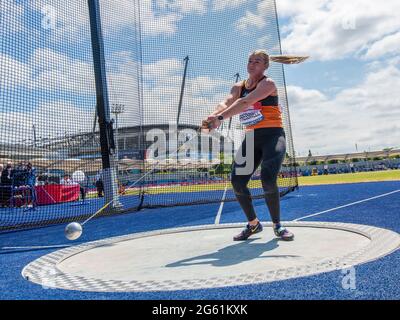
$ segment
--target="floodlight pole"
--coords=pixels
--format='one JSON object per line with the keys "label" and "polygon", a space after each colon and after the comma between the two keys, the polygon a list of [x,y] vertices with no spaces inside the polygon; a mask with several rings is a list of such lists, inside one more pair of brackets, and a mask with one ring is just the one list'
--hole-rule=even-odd
{"label": "floodlight pole", "polygon": [[34,147],[38,146],[37,145],[37,141],[36,130],[35,124],[33,124],[32,128],[33,132],[33,135]]}
{"label": "floodlight pole", "polygon": [[115,115],[116,121],[115,139],[116,143],[116,150],[117,168],[118,168],[119,153],[118,136],[119,132],[118,131],[119,128],[118,123],[118,115],[124,113],[125,109],[125,105],[121,104],[113,104],[112,106],[111,113]]}
{"label": "floodlight pole", "polygon": [[189,56],[186,56],[184,60],[185,61],[185,65],[183,78],[181,86],[180,97],[179,103],[178,106],[177,123],[177,127],[179,126],[179,122],[180,118],[181,110],[183,102],[184,91],[186,79],[187,74],[187,70],[189,58]]}
{"label": "floodlight pole", "polygon": [[[176,124],[176,130],[177,136],[176,134],[177,147],[179,147],[179,124],[182,106],[183,102],[184,92],[187,74],[187,69],[189,60],[189,56],[186,56],[184,60],[185,62],[184,73],[182,82],[181,86],[180,97],[178,106],[178,110]],[[178,162],[179,155],[179,151],[176,155]]]}

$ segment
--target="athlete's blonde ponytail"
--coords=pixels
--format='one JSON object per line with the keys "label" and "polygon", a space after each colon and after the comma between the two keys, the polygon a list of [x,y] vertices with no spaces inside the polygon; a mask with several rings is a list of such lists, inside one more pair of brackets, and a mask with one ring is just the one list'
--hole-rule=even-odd
{"label": "athlete's blonde ponytail", "polygon": [[267,69],[269,67],[270,61],[277,62],[275,63],[290,64],[297,64],[302,62],[308,59],[310,57],[308,56],[304,56],[284,55],[270,56],[265,50],[259,49],[254,51],[248,56],[252,56],[254,55],[262,57],[265,63]]}

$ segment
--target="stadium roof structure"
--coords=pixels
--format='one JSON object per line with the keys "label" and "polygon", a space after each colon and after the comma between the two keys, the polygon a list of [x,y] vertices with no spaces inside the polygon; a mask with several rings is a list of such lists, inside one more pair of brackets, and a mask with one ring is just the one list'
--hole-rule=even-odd
{"label": "stadium roof structure", "polygon": [[[62,168],[67,172],[72,172],[78,169],[85,171],[97,171],[102,168],[99,138],[99,131],[70,134],[53,138],[39,139],[36,141],[30,140],[25,143],[7,144],[0,145],[0,162],[6,163],[11,162],[15,164],[25,161],[30,161],[37,168],[44,170],[49,170]],[[191,129],[197,131],[198,126],[187,124],[180,124],[178,128],[173,125],[162,123],[157,124],[151,124],[118,128],[118,139],[146,134],[149,130],[158,129],[164,131],[168,134],[172,131],[177,130]],[[198,168],[210,168],[217,163],[214,162],[198,162],[188,163],[188,159],[182,159],[178,162],[171,160],[158,162],[159,170],[166,170],[182,166],[193,169]],[[124,158],[118,162],[120,170],[139,169],[143,169],[143,160]],[[146,166],[153,165],[153,161],[150,159],[146,162]],[[143,141],[144,144],[149,144],[150,142]]]}
{"label": "stadium roof structure", "polygon": [[[45,138],[34,141],[31,139],[24,143],[18,142],[14,144],[9,143],[5,144],[0,144],[0,159],[3,158],[24,159],[48,157],[48,152],[62,149],[66,150],[84,146],[92,142],[99,145],[99,131],[95,131],[93,132],[82,132],[70,134],[66,134],[63,136],[59,136],[52,138]],[[155,129],[166,130],[174,127],[167,124],[150,124],[146,125],[124,127],[118,128],[118,134],[119,138],[131,133],[136,134],[142,132],[146,133],[150,130]],[[198,130],[198,126],[182,124],[178,128],[179,130],[188,129]]]}

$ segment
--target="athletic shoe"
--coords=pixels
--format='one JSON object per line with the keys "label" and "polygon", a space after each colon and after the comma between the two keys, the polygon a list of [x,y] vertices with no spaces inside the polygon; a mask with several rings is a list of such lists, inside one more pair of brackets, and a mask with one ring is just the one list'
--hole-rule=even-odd
{"label": "athletic shoe", "polygon": [[275,235],[283,240],[288,241],[292,241],[294,238],[294,234],[285,228],[286,227],[279,226],[278,228],[274,228],[274,231]]}
{"label": "athletic shoe", "polygon": [[252,235],[260,232],[264,229],[259,221],[258,224],[254,226],[250,226],[248,223],[245,229],[241,231],[241,233],[235,236],[234,236],[233,240],[236,241],[241,241],[246,240]]}

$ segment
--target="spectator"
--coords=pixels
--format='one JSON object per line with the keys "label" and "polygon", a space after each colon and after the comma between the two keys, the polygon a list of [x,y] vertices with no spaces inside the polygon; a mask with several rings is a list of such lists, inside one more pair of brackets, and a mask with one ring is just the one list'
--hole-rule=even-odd
{"label": "spectator", "polygon": [[6,169],[3,169],[1,179],[1,183],[7,185],[11,185],[12,183],[12,176],[13,172],[12,163],[10,162],[8,163],[7,164]]}
{"label": "spectator", "polygon": [[27,175],[26,166],[21,162],[11,170],[11,183],[13,187],[21,187],[26,185],[26,181]]}
{"label": "spectator", "polygon": [[4,168],[3,164],[0,164],[0,207],[4,206],[3,205],[3,187],[1,182],[1,178],[2,172]]}
{"label": "spectator", "polygon": [[86,197],[86,187],[84,185],[86,181],[86,186],[87,184],[87,180],[85,176],[85,179],[82,181],[78,183],[80,188],[80,190],[81,200],[84,201]]}
{"label": "spectator", "polygon": [[29,188],[30,194],[31,195],[32,207],[34,209],[36,208],[37,198],[35,187],[36,183],[36,170],[29,161],[26,166],[26,184]]}
{"label": "spectator", "polygon": [[102,171],[100,170],[99,170],[95,178],[95,184],[97,189],[98,197],[103,197],[104,187]]}
{"label": "spectator", "polygon": [[66,174],[65,173],[64,178],[61,179],[60,182],[61,185],[70,185],[74,184],[74,183],[71,178],[70,175]]}
{"label": "spectator", "polygon": [[0,181],[1,181],[1,189],[2,189],[0,201],[1,201],[1,206],[9,206],[9,201],[11,197],[12,192],[13,176],[13,169],[12,164],[11,162],[7,163],[5,170],[4,168],[3,168]]}

